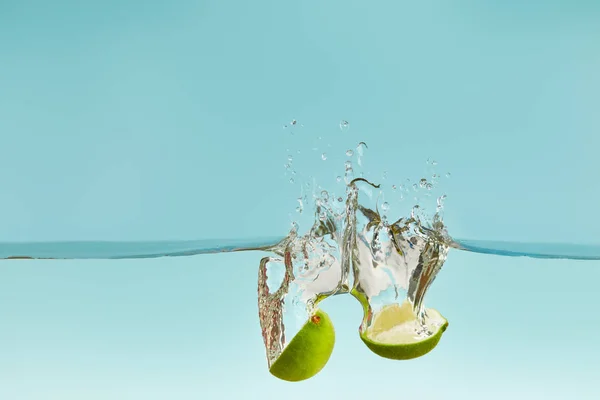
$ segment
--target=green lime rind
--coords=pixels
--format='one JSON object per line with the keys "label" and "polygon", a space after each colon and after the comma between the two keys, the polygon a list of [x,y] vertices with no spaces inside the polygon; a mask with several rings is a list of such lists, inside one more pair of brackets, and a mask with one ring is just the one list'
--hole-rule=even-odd
{"label": "green lime rind", "polygon": [[359,333],[362,340],[371,351],[382,357],[395,360],[406,360],[418,358],[430,352],[436,347],[440,340],[448,325],[447,321],[442,325],[441,325],[436,333],[423,341],[407,344],[388,344],[378,343],[370,339],[363,333]]}
{"label": "green lime rind", "polygon": [[327,313],[321,310],[317,310],[292,339],[272,365],[269,370],[272,375],[280,379],[291,382],[296,382],[308,379],[319,373],[327,363],[333,351],[335,340],[335,332],[333,324]]}

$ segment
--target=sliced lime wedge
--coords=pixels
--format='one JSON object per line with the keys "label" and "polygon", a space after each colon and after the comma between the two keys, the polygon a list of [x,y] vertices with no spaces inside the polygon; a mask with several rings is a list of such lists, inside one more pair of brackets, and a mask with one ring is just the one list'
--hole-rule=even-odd
{"label": "sliced lime wedge", "polygon": [[386,306],[374,316],[373,321],[369,327],[360,333],[360,337],[370,350],[382,357],[399,360],[411,359],[423,356],[435,348],[448,325],[447,320],[435,309],[426,309],[425,325],[421,324],[414,313],[411,302],[405,301],[402,305],[394,304]]}
{"label": "sliced lime wedge", "polygon": [[317,310],[292,339],[272,365],[270,369],[271,374],[280,379],[293,382],[309,379],[321,371],[328,361],[332,353],[335,341],[335,333],[333,324],[328,315],[323,310]]}

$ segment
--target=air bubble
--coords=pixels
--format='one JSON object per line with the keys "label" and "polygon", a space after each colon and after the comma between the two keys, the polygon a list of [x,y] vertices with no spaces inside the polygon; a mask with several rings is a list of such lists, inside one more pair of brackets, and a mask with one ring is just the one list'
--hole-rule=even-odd
{"label": "air bubble", "polygon": [[346,154],[346,156],[350,157],[354,155],[354,154],[353,150],[349,149],[348,149],[345,154]]}
{"label": "air bubble", "polygon": [[289,182],[293,184],[295,182],[294,178],[290,178],[289,181]]}
{"label": "air bubble", "polygon": [[325,203],[326,202],[329,200],[329,195],[327,191],[325,190],[324,189],[321,193],[321,197]]}
{"label": "air bubble", "polygon": [[337,176],[336,179],[337,182],[341,182],[342,178],[341,176]]}
{"label": "air bubble", "polygon": [[392,190],[396,190],[397,188],[397,186],[396,185],[392,185]]}
{"label": "air bubble", "polygon": [[342,197],[338,197],[337,201],[338,199],[338,202],[343,202],[343,198]]}
{"label": "air bubble", "polygon": [[422,178],[419,183],[419,185],[421,188],[425,188],[426,187],[428,183],[426,179],[424,178]]}
{"label": "air bubble", "polygon": [[382,210],[385,212],[389,210],[389,204],[388,202],[384,202],[382,205]]}
{"label": "air bubble", "polygon": [[446,175],[447,178],[450,178],[451,177],[451,173],[449,172],[447,172]]}
{"label": "air bubble", "polygon": [[327,160],[327,155],[326,153],[322,153],[321,157],[323,161]]}
{"label": "air bubble", "polygon": [[349,122],[345,120],[341,120],[339,125],[341,130],[344,131],[348,130],[349,128]]}

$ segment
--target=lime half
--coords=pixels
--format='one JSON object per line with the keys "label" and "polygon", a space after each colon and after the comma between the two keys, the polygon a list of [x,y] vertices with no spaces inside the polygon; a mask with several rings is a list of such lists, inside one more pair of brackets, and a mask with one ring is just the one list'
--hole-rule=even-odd
{"label": "lime half", "polygon": [[426,316],[424,325],[419,322],[410,302],[406,301],[402,305],[394,304],[386,306],[374,316],[373,323],[364,331],[360,332],[360,337],[370,350],[382,357],[398,360],[403,360],[417,358],[426,354],[436,347],[448,325],[447,321],[436,309],[426,309]]}
{"label": "lime half", "polygon": [[328,315],[323,310],[317,310],[292,339],[272,365],[270,369],[271,374],[280,379],[293,382],[305,380],[312,377],[321,371],[328,361],[332,353],[335,340],[335,333],[333,325]]}

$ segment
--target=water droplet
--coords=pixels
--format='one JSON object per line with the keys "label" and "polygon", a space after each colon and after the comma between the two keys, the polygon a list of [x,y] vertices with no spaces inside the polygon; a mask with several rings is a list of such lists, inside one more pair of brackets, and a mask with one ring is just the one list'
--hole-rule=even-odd
{"label": "water droplet", "polygon": [[342,178],[341,176],[337,176],[336,179],[337,182],[341,182]]}
{"label": "water droplet", "polygon": [[345,173],[345,178],[344,176],[345,182],[346,184],[350,184],[351,181],[354,180],[354,173],[352,167],[350,163],[350,167],[347,167]]}
{"label": "water droplet", "polygon": [[412,185],[414,191],[417,191],[419,186],[415,183]]}
{"label": "water droplet", "polygon": [[417,219],[418,218],[417,213],[418,213],[419,205],[415,205],[412,209],[411,212],[411,216],[413,219]]}
{"label": "water droplet", "polygon": [[364,155],[364,150],[368,148],[365,142],[360,142],[357,147],[358,157],[358,165],[361,166],[362,166],[362,159]]}
{"label": "water droplet", "polygon": [[345,164],[345,170],[347,171],[352,169],[352,162],[350,161],[346,161]]}
{"label": "water droplet", "polygon": [[384,202],[382,205],[382,210],[385,212],[389,210],[389,204],[388,202]]}
{"label": "water droplet", "polygon": [[343,198],[342,197],[338,197],[337,201],[338,199],[338,202],[343,202]]}
{"label": "water droplet", "polygon": [[323,161],[324,160],[327,160],[327,155],[326,153],[322,153],[321,157]]}
{"label": "water droplet", "polygon": [[433,187],[433,185],[432,184],[428,182],[429,183],[426,183],[425,187],[427,190],[431,190]]}
{"label": "water droplet", "polygon": [[349,122],[345,120],[341,120],[339,125],[341,130],[343,131],[347,131],[345,130],[349,129]]}
{"label": "water droplet", "polygon": [[345,154],[347,154],[345,155],[349,157],[353,156],[354,152],[352,151],[354,150],[348,149]]}
{"label": "water droplet", "polygon": [[449,172],[447,172],[446,175],[447,178],[451,177],[451,173]]}
{"label": "water droplet", "polygon": [[293,119],[290,124],[293,126],[297,124],[297,120],[295,119]]}
{"label": "water droplet", "polygon": [[288,156],[288,161],[292,162],[293,160],[293,156],[288,154],[287,158]]}
{"label": "water droplet", "polygon": [[442,210],[444,205],[444,202],[447,196],[445,194],[441,196],[437,199],[437,210],[438,212]]}
{"label": "water droplet", "polygon": [[329,200],[329,195],[327,191],[325,190],[324,189],[321,193],[321,197],[325,203],[326,202]]}
{"label": "water droplet", "polygon": [[425,188],[426,187],[428,183],[426,179],[424,178],[422,178],[419,183],[419,185],[421,188]]}
{"label": "water droplet", "polygon": [[397,186],[396,185],[392,185],[392,190],[396,190],[397,188]]}
{"label": "water droplet", "polygon": [[290,178],[289,181],[289,182],[293,184],[295,182],[294,178]]}

